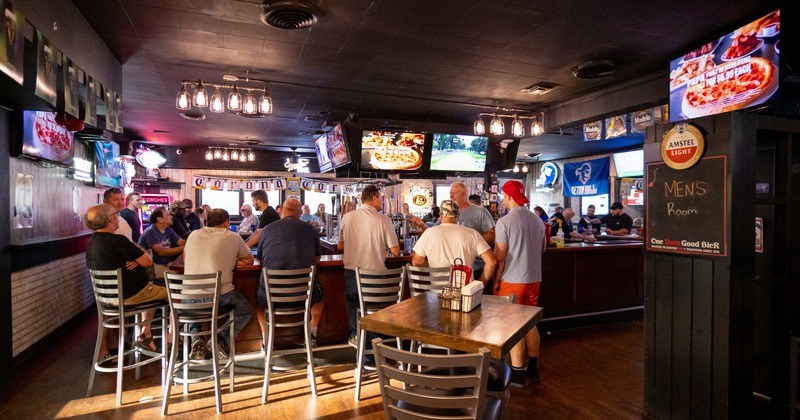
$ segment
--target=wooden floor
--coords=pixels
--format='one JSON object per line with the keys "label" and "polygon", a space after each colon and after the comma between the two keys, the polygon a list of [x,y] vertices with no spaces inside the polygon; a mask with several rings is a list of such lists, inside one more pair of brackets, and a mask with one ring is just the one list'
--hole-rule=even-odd
{"label": "wooden floor", "polygon": [[[523,419],[528,416],[544,419],[641,419],[643,404],[643,326],[640,320],[548,333],[543,330],[540,366],[543,382],[520,389],[512,388],[510,419]],[[135,382],[132,372],[126,372],[122,407],[114,406],[114,374],[98,374],[92,397],[85,397],[96,328],[94,320],[88,320],[35,361],[23,367],[24,371],[12,385],[1,388],[0,419],[82,418],[158,418],[160,414],[162,388],[159,384],[158,367],[145,366],[142,379]],[[255,361],[237,367],[236,393],[227,393],[227,381],[223,381],[224,418],[255,418],[284,419],[317,418],[322,419],[383,418],[379,389],[373,375],[362,390],[362,401],[354,403],[354,365],[341,358],[355,360],[353,355],[340,350],[330,357],[333,363],[317,369],[318,396],[312,399],[304,373],[277,373],[272,376],[269,403],[261,405],[260,400],[263,370]],[[211,382],[191,385],[189,396],[182,395],[179,386],[174,388],[169,412],[184,418],[216,417]]]}

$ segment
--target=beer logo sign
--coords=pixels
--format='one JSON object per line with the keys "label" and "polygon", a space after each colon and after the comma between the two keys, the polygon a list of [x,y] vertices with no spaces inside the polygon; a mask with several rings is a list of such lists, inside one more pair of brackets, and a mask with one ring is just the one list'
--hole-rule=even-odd
{"label": "beer logo sign", "polygon": [[704,137],[697,127],[684,123],[679,123],[666,133],[662,141],[661,150],[661,155],[664,162],[670,167],[674,169],[681,170],[689,168],[699,161],[703,154],[705,145]]}

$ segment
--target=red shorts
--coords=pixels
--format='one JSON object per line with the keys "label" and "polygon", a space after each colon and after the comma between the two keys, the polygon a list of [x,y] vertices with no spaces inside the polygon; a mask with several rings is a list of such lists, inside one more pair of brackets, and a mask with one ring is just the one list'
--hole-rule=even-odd
{"label": "red shorts", "polygon": [[519,284],[515,283],[501,282],[498,294],[496,295],[505,296],[512,294],[516,294],[516,303],[529,306],[537,306],[540,289],[540,282],[528,284]]}

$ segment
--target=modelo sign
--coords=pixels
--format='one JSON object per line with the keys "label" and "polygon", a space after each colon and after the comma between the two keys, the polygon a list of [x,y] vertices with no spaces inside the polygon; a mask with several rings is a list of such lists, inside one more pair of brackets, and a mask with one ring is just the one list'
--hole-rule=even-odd
{"label": "modelo sign", "polygon": [[703,135],[698,128],[688,124],[680,123],[667,132],[662,140],[661,151],[661,155],[664,162],[670,167],[674,169],[681,170],[689,168],[699,161],[703,154],[705,144]]}

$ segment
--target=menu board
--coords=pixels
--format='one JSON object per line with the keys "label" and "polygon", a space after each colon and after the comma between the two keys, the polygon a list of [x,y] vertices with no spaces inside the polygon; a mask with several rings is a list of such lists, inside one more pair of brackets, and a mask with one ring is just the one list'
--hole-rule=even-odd
{"label": "menu board", "polygon": [[424,149],[425,135],[421,133],[363,130],[362,138],[361,168],[366,169],[389,170],[417,170],[422,164],[422,158]]}
{"label": "menu board", "polygon": [[697,164],[689,168],[681,170],[672,169],[662,162],[647,164],[646,177],[646,249],[649,251],[722,257],[727,255],[726,156],[715,156],[701,159]]}
{"label": "menu board", "polygon": [[752,107],[776,99],[779,85],[780,27],[780,10],[776,10],[761,18],[704,45],[670,62],[670,98],[669,105],[670,121],[674,122]]}

